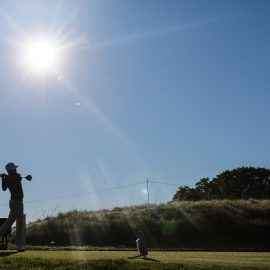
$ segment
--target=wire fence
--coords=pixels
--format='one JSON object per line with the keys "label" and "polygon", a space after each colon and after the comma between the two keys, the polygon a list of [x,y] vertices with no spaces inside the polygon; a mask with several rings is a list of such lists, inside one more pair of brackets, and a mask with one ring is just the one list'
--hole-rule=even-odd
{"label": "wire fence", "polygon": [[[107,192],[120,189],[123,189],[139,185],[143,184],[147,184],[147,182],[153,184],[165,185],[174,186],[180,186],[179,184],[173,183],[164,182],[149,180],[144,180],[146,181],[142,181],[134,183],[112,187],[105,188],[97,190],[87,192],[75,193],[67,195],[63,195],[50,197],[38,199],[34,200],[24,201],[25,204],[34,204],[36,203],[49,201],[61,199],[66,199],[88,195],[100,193]],[[0,204],[0,207],[4,207],[8,206],[8,203],[2,203],[4,204]],[[149,185],[147,185],[147,193],[149,196]]]}

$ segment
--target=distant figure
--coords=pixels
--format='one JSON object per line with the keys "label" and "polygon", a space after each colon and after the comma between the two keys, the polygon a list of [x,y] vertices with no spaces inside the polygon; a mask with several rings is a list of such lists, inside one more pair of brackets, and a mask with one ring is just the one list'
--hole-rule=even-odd
{"label": "distant figure", "polygon": [[159,262],[161,261],[151,258],[148,257],[148,251],[145,239],[144,232],[141,230],[139,230],[138,233],[138,239],[137,237],[136,242],[138,253],[138,255],[129,257],[127,258],[129,259],[144,258],[142,259],[147,260],[155,262]]}
{"label": "distant figure", "polygon": [[49,248],[54,249],[55,245],[55,242],[54,241],[50,241],[49,244]]}
{"label": "distant figure", "polygon": [[[0,229],[0,238],[4,235],[6,231],[10,229],[12,225],[16,219],[16,227],[17,249],[18,252],[25,252],[25,219],[23,203],[23,191],[21,183],[22,179],[21,175],[17,173],[17,166],[13,163],[9,163],[5,166],[8,174],[1,174],[2,183],[2,187],[3,191],[10,190],[11,196],[9,203],[10,212],[8,217]],[[25,177],[28,181],[32,181],[32,177],[33,176],[29,175]]]}
{"label": "distant figure", "polygon": [[144,232],[141,230],[139,230],[138,233],[138,239],[136,241],[137,247],[139,254],[139,255],[143,256],[144,259],[146,259],[148,254],[148,251],[144,235]]}

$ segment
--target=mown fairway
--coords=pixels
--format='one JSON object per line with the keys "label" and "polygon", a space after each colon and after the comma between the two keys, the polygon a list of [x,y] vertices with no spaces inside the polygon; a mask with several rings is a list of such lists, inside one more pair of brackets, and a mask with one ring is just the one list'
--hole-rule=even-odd
{"label": "mown fairway", "polygon": [[270,269],[270,253],[266,252],[166,252],[159,251],[150,253],[150,257],[160,260],[161,263],[146,261],[141,259],[129,260],[126,258],[137,253],[130,251],[28,251],[24,253],[7,252],[1,252],[0,265],[0,269],[70,269],[145,269],[186,269],[190,270],[197,269],[221,269],[242,269]]}

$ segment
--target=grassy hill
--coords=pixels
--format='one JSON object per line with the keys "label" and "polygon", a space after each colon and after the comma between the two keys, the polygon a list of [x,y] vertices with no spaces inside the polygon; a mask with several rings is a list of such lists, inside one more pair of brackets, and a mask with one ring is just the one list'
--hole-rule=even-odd
{"label": "grassy hill", "polygon": [[55,217],[49,217],[39,222],[35,222],[29,225],[27,231],[27,239],[29,244],[38,245],[47,245],[49,241],[54,241],[59,245],[80,245],[126,247],[135,247],[135,241],[138,228],[145,231],[147,242],[149,247],[160,248],[208,248],[249,249],[266,249],[270,248],[270,244],[268,240],[268,236],[270,232],[270,200],[246,200],[234,201],[224,200],[219,201],[179,202],[157,205],[116,208],[112,210],[90,211],[72,211],[65,213],[60,213]]}

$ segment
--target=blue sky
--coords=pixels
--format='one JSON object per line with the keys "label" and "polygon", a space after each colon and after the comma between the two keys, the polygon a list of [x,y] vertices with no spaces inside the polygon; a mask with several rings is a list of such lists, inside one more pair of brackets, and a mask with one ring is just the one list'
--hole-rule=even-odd
{"label": "blue sky", "polygon": [[[31,173],[34,178],[32,183],[24,182],[25,202],[92,191],[149,180],[192,186],[201,177],[212,177],[224,170],[242,166],[260,166],[269,167],[269,147],[270,128],[268,124],[269,108],[270,32],[269,1],[128,1],[121,0],[106,1],[2,1],[0,13],[0,79],[1,147],[0,164],[3,172],[6,163],[12,161],[19,165],[21,174]],[[93,209],[144,203],[147,199],[144,191],[145,183],[127,188],[106,192],[25,204],[26,211],[31,219],[75,208],[82,209]],[[25,41],[39,35],[52,37],[63,45],[73,44],[61,53],[61,63],[58,73],[53,72],[44,76],[26,73],[21,64],[21,53],[18,49]],[[178,186],[150,184],[150,198],[152,202],[163,202],[171,199]],[[2,192],[0,197],[1,215],[6,216],[9,210],[4,205],[8,200],[10,194]]]}

